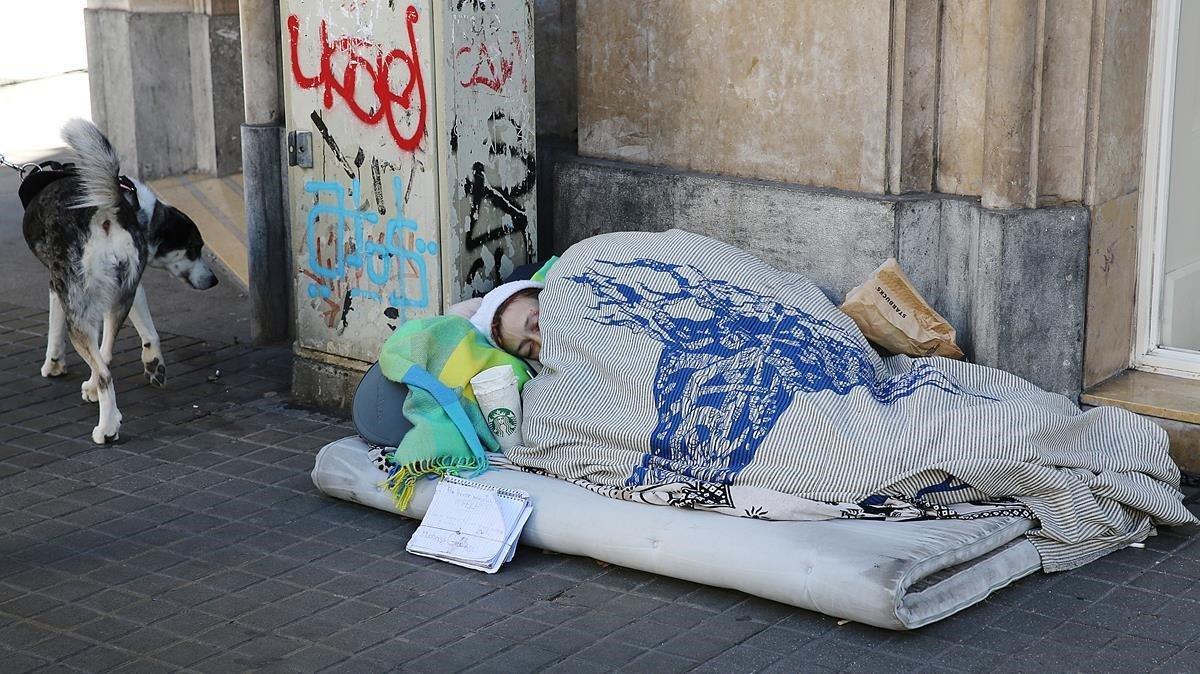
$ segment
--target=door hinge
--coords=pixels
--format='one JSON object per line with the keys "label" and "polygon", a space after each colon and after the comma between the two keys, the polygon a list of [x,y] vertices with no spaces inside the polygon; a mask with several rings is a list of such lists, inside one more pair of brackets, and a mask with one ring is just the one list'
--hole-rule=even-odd
{"label": "door hinge", "polygon": [[289,166],[297,166],[303,168],[313,168],[311,132],[303,131],[290,131],[288,134],[288,162]]}

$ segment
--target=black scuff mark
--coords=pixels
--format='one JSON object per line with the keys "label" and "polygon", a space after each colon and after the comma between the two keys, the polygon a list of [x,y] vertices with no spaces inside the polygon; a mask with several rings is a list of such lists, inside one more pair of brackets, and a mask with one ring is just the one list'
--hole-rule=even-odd
{"label": "black scuff mark", "polygon": [[341,325],[343,330],[348,327],[348,313],[353,310],[351,290],[347,290],[344,296],[342,309],[340,319]]}
{"label": "black scuff mark", "polygon": [[387,210],[385,205],[380,167],[380,163],[377,158],[373,158],[371,166],[372,183],[372,187],[378,211],[381,216],[386,215]]}
{"label": "black scuff mark", "polygon": [[414,158],[410,170],[408,182],[403,198],[402,203],[407,205],[412,191],[418,162],[414,156]]}
{"label": "black scuff mark", "polygon": [[341,151],[336,141],[332,136],[320,115],[314,110],[309,117],[311,119],[324,141],[347,174],[351,180],[357,178],[354,168]]}

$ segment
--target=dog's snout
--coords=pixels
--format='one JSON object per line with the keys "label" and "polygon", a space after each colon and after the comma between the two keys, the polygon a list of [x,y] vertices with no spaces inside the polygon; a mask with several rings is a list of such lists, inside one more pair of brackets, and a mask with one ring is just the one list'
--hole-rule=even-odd
{"label": "dog's snout", "polygon": [[186,280],[193,289],[205,290],[218,284],[218,279],[209,266],[201,259],[196,259],[186,276]]}
{"label": "dog's snout", "polygon": [[216,275],[209,271],[205,274],[189,274],[187,279],[189,284],[195,289],[204,290],[211,288],[217,285],[219,281]]}

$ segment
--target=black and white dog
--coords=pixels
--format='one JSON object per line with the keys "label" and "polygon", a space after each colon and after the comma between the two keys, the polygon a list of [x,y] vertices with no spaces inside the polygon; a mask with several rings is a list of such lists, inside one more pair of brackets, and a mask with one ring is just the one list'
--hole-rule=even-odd
{"label": "black and white dog", "polygon": [[118,156],[109,142],[92,123],[75,118],[63,126],[62,137],[78,156],[77,165],[43,186],[27,201],[23,224],[24,237],[33,253],[50,270],[49,329],[45,361],[40,372],[46,378],[65,374],[65,340],[68,335],[92,374],[81,386],[82,398],[99,404],[99,422],[91,434],[98,445],[118,439],[121,418],[109,369],[117,332],[128,315],[141,338],[143,371],[153,385],[165,386],[165,370],[159,341],[140,282],[145,266],[161,267],[198,290],[215,286],[218,280],[201,256],[203,242],[198,228],[184,213],[158,200],[148,186],[120,176]]}

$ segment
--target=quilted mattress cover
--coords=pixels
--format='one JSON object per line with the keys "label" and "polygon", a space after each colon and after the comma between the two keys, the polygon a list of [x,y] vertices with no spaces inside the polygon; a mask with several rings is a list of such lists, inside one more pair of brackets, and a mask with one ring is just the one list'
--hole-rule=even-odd
{"label": "quilted mattress cover", "polygon": [[[666,576],[739,591],[802,608],[887,629],[909,630],[940,620],[984,599],[992,592],[1041,568],[1037,552],[1023,534],[1034,525],[1027,519],[1010,517],[963,521],[880,522],[859,521],[772,522],[666,507],[655,507],[607,498],[561,480],[515,470],[495,469],[475,479],[483,483],[529,491],[535,507],[522,535],[520,543],[560,553],[578,555]],[[378,487],[383,476],[368,455],[369,447],[356,435],[332,442],[319,451],[311,477],[319,490],[330,496],[418,519],[422,518],[433,493],[434,481],[422,481],[408,509],[398,512],[390,496]]]}

